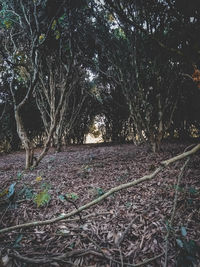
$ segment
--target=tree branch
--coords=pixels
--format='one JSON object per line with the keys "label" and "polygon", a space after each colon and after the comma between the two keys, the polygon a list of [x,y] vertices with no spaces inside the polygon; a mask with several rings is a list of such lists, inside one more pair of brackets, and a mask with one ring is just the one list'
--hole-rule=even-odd
{"label": "tree branch", "polygon": [[152,173],[148,175],[146,175],[138,179],[128,183],[122,184],[111,189],[103,195],[96,199],[78,208],[78,210],[74,210],[65,215],[62,215],[55,218],[43,221],[36,221],[19,225],[17,225],[6,228],[0,230],[0,234],[8,232],[19,229],[32,227],[34,226],[38,226],[52,224],[62,220],[64,220],[73,216],[97,204],[112,194],[127,188],[133,187],[136,185],[146,181],[151,180],[166,167],[170,164],[194,154],[199,150],[200,150],[200,144],[199,144],[194,147],[194,148],[187,152],[185,152],[177,156],[161,162],[161,166],[160,166]]}

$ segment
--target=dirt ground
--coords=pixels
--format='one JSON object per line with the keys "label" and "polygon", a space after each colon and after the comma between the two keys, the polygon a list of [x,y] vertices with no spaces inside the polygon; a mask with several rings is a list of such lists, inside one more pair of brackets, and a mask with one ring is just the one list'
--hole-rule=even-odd
{"label": "dirt ground", "polygon": [[[49,225],[20,229],[0,235],[0,266],[96,266],[136,266],[146,260],[158,256],[158,257],[142,266],[163,266],[166,256],[161,254],[166,251],[166,237],[173,208],[176,188],[179,189],[174,221],[168,239],[168,260],[167,267],[176,266],[177,259],[186,254],[185,247],[190,241],[200,246],[200,153],[192,157],[185,171],[178,188],[176,186],[178,176],[185,160],[173,164],[162,171],[153,179],[114,194],[96,205],[69,220],[65,220]],[[50,151],[37,168],[29,171],[24,171],[25,155],[23,151],[0,156],[0,229],[19,224],[50,219],[54,218],[62,214],[66,214],[100,196],[115,186],[135,180],[154,171],[161,161],[183,152],[189,144],[165,142],[160,153],[151,153],[146,145],[136,146],[132,144],[114,145],[96,144],[77,146],[69,146],[63,152],[57,153]],[[36,196],[45,191],[49,197],[46,204],[37,205]],[[13,197],[9,200],[2,193],[16,181]]]}

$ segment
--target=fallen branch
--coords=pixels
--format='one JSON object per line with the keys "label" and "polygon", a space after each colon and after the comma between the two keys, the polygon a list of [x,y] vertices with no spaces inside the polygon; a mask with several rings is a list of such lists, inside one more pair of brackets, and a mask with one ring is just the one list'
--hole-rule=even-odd
{"label": "fallen branch", "polygon": [[[108,212],[110,211],[106,212],[98,213],[93,213],[82,217],[83,220],[85,220],[89,218],[100,216],[112,214],[112,212]],[[74,218],[65,220],[65,222],[69,222],[80,221],[80,218],[78,217],[76,218]]]}
{"label": "fallen branch", "polygon": [[128,183],[119,185],[119,186],[112,188],[107,192],[103,195],[96,199],[78,208],[78,210],[74,210],[65,215],[62,215],[55,218],[43,221],[36,221],[28,223],[13,226],[6,228],[0,230],[0,234],[8,232],[19,229],[32,227],[35,226],[39,226],[52,224],[57,222],[63,220],[67,219],[97,204],[112,194],[122,190],[125,189],[132,187],[145,181],[151,180],[166,167],[170,164],[177,161],[187,157],[195,153],[199,150],[200,150],[200,144],[198,144],[192,149],[177,156],[161,162],[161,166],[160,166],[152,173],[148,175],[146,175],[138,179]]}
{"label": "fallen branch", "polygon": [[[70,260],[70,262],[66,260],[67,258],[76,257],[81,257],[89,255],[93,255],[99,257],[104,258],[115,263],[120,264],[121,264],[121,262],[111,258],[101,251],[97,251],[93,249],[88,249],[84,250],[75,250],[70,252],[55,256],[46,256],[42,258],[41,256],[41,258],[37,256],[37,258],[32,258],[25,256],[20,255],[18,252],[10,253],[9,252],[9,256],[13,257],[26,263],[35,264],[43,264],[55,262],[60,262],[64,261],[66,263],[70,263],[72,267],[73,266],[77,266],[72,262]],[[151,262],[163,256],[164,252],[162,253],[149,259],[143,261],[143,262],[135,264],[125,263],[124,262],[124,266],[135,267],[139,267]]]}
{"label": "fallen branch", "polygon": [[19,229],[30,228],[28,227],[47,225],[52,224],[57,222],[63,220],[67,219],[81,212],[82,211],[87,209],[95,205],[114,193],[118,192],[118,191],[132,187],[145,181],[153,179],[164,167],[160,166],[162,167],[157,168],[152,174],[148,175],[146,175],[137,180],[124,184],[122,184],[118,186],[111,189],[103,195],[84,205],[78,208],[78,210],[74,210],[65,215],[62,215],[55,218],[43,221],[36,221],[28,223],[17,225],[6,228],[0,230],[0,234],[8,232]]}
{"label": "fallen branch", "polygon": [[103,255],[93,250],[89,249],[85,250],[75,250],[62,254],[55,256],[46,256],[39,258],[41,257],[33,258],[29,257],[20,255],[19,253],[15,251],[14,253],[9,253],[9,256],[13,257],[27,263],[38,264],[42,264],[49,263],[57,261],[66,261],[67,258],[75,257],[79,257],[84,256],[90,254],[103,257]]}
{"label": "fallen branch", "polygon": [[107,255],[106,254],[100,246],[92,239],[87,235],[83,235],[85,236],[95,245],[99,252],[100,253],[108,260],[118,264],[121,264],[122,267],[124,266],[135,267],[143,266],[144,265],[159,258],[164,255],[164,252],[163,252],[160,254],[149,259],[148,259],[136,264],[125,263],[123,260],[121,249],[120,250],[120,261],[114,259]]}
{"label": "fallen branch", "polygon": [[190,150],[179,155],[169,159],[161,162],[161,165],[167,167],[168,165],[177,161],[185,158],[196,153],[199,149],[200,151],[200,144],[197,144],[194,148]]}

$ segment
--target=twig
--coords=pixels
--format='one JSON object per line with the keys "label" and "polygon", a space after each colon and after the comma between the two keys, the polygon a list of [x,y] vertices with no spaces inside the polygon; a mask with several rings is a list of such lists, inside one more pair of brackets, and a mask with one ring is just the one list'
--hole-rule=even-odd
{"label": "twig", "polygon": [[138,266],[146,265],[146,264],[151,262],[163,256],[164,254],[164,252],[162,252],[162,253],[156,256],[146,260],[140,263],[132,265],[131,264],[127,264],[127,266],[140,267]]}
{"label": "twig", "polygon": [[118,247],[120,255],[121,267],[124,267],[123,257],[120,245]]}
{"label": "twig", "polygon": [[199,149],[200,151],[200,144],[197,144],[194,148],[190,150],[179,155],[169,159],[161,162],[161,165],[166,167],[170,164],[177,161],[185,158],[191,155],[196,153]]}
{"label": "twig", "polygon": [[185,169],[190,160],[190,157],[188,158],[187,159],[182,167],[180,172],[178,178],[175,191],[175,194],[173,208],[170,221],[168,230],[166,231],[168,231],[166,237],[165,254],[165,258],[164,267],[167,267],[168,259],[168,239],[170,234],[170,230],[173,224],[174,219],[175,215],[176,208],[177,206],[178,194],[178,188],[180,184],[180,182],[183,176],[184,172]]}
{"label": "twig", "polygon": [[[59,255],[55,256],[44,256],[43,258],[39,258],[39,256],[36,257],[38,258],[32,258],[25,256],[20,255],[18,252],[10,253],[9,252],[9,256],[16,258],[22,261],[27,263],[40,264],[49,263],[57,261],[64,261],[68,263],[70,262],[65,260],[67,259],[66,258],[76,257],[80,257],[85,256],[89,254],[91,254],[102,258],[102,257],[107,259],[108,260],[116,263],[121,264],[121,262],[113,259],[108,256],[103,252],[101,248],[100,247],[100,252],[96,251],[92,249],[84,250],[76,250]],[[124,263],[124,266],[134,267],[138,267],[144,265],[161,257],[164,253],[164,252],[154,257],[137,264],[134,264]],[[96,241],[91,240],[91,242],[95,243],[96,246],[99,247],[95,242]],[[71,261],[70,263],[71,265],[69,266],[75,266]]]}
{"label": "twig", "polygon": [[[84,216],[82,216],[83,221],[84,220],[92,217],[100,216],[113,214],[111,213],[113,212],[103,212],[101,213],[94,213]],[[81,219],[79,218],[72,218],[74,219],[69,219],[65,220],[65,222],[69,222],[78,221]]]}
{"label": "twig", "polygon": [[0,222],[2,222],[4,217],[11,205],[11,201],[8,206],[7,206],[5,211],[2,216]]}
{"label": "twig", "polygon": [[19,225],[17,225],[6,228],[0,230],[0,234],[8,232],[19,229],[32,227],[35,226],[47,225],[55,223],[59,221],[67,219],[81,212],[82,211],[87,209],[95,205],[114,193],[119,191],[125,189],[132,187],[145,181],[152,180],[164,167],[160,166],[162,167],[157,168],[154,172],[148,175],[146,175],[138,179],[128,183],[119,185],[119,186],[112,188],[107,192],[98,198],[97,198],[90,202],[78,208],[78,210],[74,210],[64,215],[61,215],[55,218],[43,221],[36,221]]}
{"label": "twig", "polygon": [[[70,203],[73,204],[76,210],[78,211],[78,207],[76,203],[72,200],[67,197],[64,198]],[[78,216],[79,216],[81,224],[82,223],[84,223],[83,219],[80,212],[78,212]]]}
{"label": "twig", "polygon": [[81,212],[82,211],[87,209],[95,205],[114,193],[122,190],[125,189],[136,186],[136,185],[146,181],[150,181],[151,180],[166,167],[170,164],[182,159],[183,159],[197,152],[200,148],[200,144],[198,144],[191,150],[187,152],[185,152],[175,157],[169,159],[165,161],[161,162],[161,166],[157,168],[154,172],[148,175],[146,175],[138,179],[128,183],[122,184],[113,188],[112,188],[107,192],[98,198],[78,208],[78,210],[74,210],[65,215],[62,215],[55,218],[43,221],[36,221],[19,225],[17,225],[6,228],[0,230],[0,234],[12,231],[17,229],[28,228],[33,226],[37,226],[46,225],[52,224],[62,220],[64,220],[73,216]]}
{"label": "twig", "polygon": [[120,253],[120,256],[121,262],[111,258],[112,257],[107,256],[99,245],[87,235],[87,237],[97,248],[100,252],[101,253],[102,253],[104,257],[110,261],[120,264],[122,264],[121,266],[138,267],[146,264],[159,258],[164,255],[164,252],[163,252],[160,254],[152,258],[146,260],[140,263],[136,264],[124,263],[123,260],[122,253]]}
{"label": "twig", "polygon": [[122,243],[126,235],[129,231],[131,227],[134,222],[135,221],[136,221],[139,216],[139,215],[131,221],[125,230],[122,234],[122,235],[119,239],[117,243],[118,246]]}

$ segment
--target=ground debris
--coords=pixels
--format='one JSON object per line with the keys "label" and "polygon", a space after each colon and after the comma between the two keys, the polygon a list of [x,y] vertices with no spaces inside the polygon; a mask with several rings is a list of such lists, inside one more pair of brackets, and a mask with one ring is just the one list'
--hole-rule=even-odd
{"label": "ground debris", "polygon": [[[178,162],[171,167],[166,169],[153,180],[114,194],[89,210],[84,211],[81,215],[82,221],[78,216],[67,221],[63,221],[56,224],[32,228],[13,232],[0,236],[0,253],[2,262],[8,261],[8,265],[0,265],[12,267],[19,266],[122,266],[122,259],[124,266],[130,266],[142,262],[146,259],[152,258],[163,253],[168,222],[172,209],[177,177],[183,163]],[[148,152],[146,146],[136,146],[129,144],[108,146],[100,145],[91,145],[67,147],[63,152],[56,154],[52,151],[45,157],[38,168],[28,172],[23,170],[24,158],[24,152],[19,152],[2,156],[0,160],[0,173],[1,185],[0,192],[15,182],[16,195],[12,203],[0,202],[0,229],[14,225],[34,221],[50,219],[56,216],[67,213],[75,208],[87,203],[113,187],[139,178],[151,172],[152,166],[156,166],[162,161],[183,152],[189,144],[164,143],[162,152],[154,154]],[[180,238],[180,230],[183,225],[187,231],[187,239],[200,243],[199,223],[200,219],[200,156],[198,155],[192,158],[187,170],[187,174],[183,178],[180,187],[173,233],[169,241],[169,266],[174,266],[178,253],[176,239]],[[41,192],[45,189],[50,195],[49,201],[43,206],[38,207],[34,201],[34,195]],[[161,256],[146,264],[146,266],[161,266],[165,258]],[[70,198],[71,202],[65,199],[66,193]]]}

